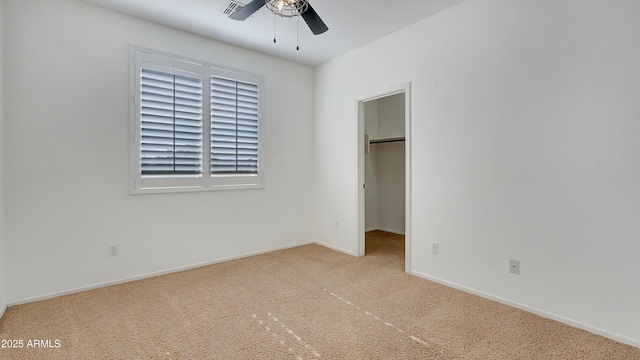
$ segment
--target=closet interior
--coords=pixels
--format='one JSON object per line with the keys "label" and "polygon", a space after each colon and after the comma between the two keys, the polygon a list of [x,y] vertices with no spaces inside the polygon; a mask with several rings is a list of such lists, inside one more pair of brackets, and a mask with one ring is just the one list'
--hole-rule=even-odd
{"label": "closet interior", "polygon": [[396,234],[404,235],[405,229],[405,93],[400,93],[373,100],[364,103],[365,119],[365,232],[379,230]]}

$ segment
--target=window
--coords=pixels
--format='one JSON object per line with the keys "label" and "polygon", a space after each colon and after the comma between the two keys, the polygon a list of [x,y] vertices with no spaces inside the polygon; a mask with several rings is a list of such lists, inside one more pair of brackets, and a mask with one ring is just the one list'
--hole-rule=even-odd
{"label": "window", "polygon": [[130,192],[135,193],[257,188],[262,187],[261,120],[261,76],[222,68],[200,62],[157,53],[132,47],[132,71],[131,88],[133,92],[131,110],[131,171]]}

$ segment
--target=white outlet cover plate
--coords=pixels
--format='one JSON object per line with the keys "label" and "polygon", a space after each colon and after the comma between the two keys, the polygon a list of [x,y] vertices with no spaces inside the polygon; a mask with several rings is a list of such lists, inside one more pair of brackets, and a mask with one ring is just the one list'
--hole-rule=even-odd
{"label": "white outlet cover plate", "polygon": [[515,274],[520,274],[520,267],[519,260],[509,260],[509,269],[510,273]]}

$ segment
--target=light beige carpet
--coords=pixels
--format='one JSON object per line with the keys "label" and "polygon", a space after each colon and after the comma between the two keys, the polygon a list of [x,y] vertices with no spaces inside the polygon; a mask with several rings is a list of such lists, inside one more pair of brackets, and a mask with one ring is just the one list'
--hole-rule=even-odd
{"label": "light beige carpet", "polygon": [[404,241],[402,237],[380,232],[367,234],[367,257],[356,258],[316,245],[305,246],[148,279],[9,308],[0,322],[0,339],[39,340],[49,340],[49,345],[61,344],[59,348],[0,349],[0,359],[626,359],[640,359],[640,350],[519,310],[405,274],[403,270]]}

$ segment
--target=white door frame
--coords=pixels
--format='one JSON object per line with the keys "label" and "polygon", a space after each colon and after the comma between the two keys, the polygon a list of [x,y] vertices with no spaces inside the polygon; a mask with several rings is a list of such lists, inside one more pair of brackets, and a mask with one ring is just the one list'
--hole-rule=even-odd
{"label": "white door frame", "polygon": [[385,89],[361,96],[356,98],[357,133],[357,178],[356,191],[357,217],[357,231],[356,242],[357,256],[364,256],[365,252],[365,191],[364,187],[365,181],[365,107],[364,103],[370,101],[404,92],[405,104],[405,272],[411,273],[411,181],[411,83],[405,83],[400,85]]}

